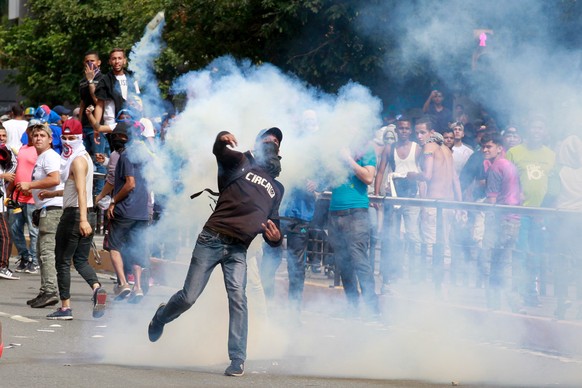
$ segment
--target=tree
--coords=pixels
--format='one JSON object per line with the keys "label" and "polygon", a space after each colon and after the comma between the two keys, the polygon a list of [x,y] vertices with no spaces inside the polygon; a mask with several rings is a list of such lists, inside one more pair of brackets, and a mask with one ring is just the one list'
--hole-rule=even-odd
{"label": "tree", "polygon": [[106,64],[106,55],[112,47],[130,48],[141,36],[147,23],[166,4],[165,0],[142,0],[139,7],[135,7],[135,2],[127,0],[97,0],[87,1],[65,0],[54,1],[48,0],[29,0],[28,5],[31,17],[25,19],[18,25],[4,27],[0,32],[0,41],[3,45],[2,62],[3,66],[17,69],[18,73],[13,81],[20,87],[21,94],[27,97],[27,105],[45,103],[52,105],[66,102],[74,104],[78,102],[78,83],[82,75],[82,62],[85,51],[96,50],[102,54],[102,60]]}

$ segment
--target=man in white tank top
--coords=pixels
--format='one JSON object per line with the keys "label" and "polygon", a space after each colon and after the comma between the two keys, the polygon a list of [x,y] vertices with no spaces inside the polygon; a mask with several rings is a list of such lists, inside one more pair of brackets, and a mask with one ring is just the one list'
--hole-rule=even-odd
{"label": "man in white tank top", "polygon": [[[418,278],[417,270],[419,266],[421,240],[418,220],[420,211],[419,207],[403,206],[397,209],[391,206],[384,206],[385,210],[383,233],[380,237],[382,241],[380,266],[383,279],[382,293],[389,293],[389,284],[396,278],[402,275],[404,253],[406,252],[409,262],[409,276],[414,279]],[[396,125],[396,130],[398,137],[397,142],[393,144],[392,150],[383,154],[379,166],[373,194],[378,195],[382,192],[382,184],[388,163],[394,172],[389,179],[393,179],[395,190],[390,196],[413,198],[417,196],[418,186],[417,182],[406,178],[407,172],[420,172],[418,162],[421,153],[421,149],[418,144],[410,140],[412,133],[412,124],[410,119],[401,116]],[[400,238],[401,222],[404,222],[405,237],[403,242]]]}
{"label": "man in white tank top", "polygon": [[78,272],[93,290],[93,317],[98,318],[103,315],[107,296],[106,292],[102,287],[93,268],[89,265],[88,260],[93,238],[93,232],[91,224],[94,219],[92,194],[93,178],[93,163],[83,144],[82,135],[82,124],[77,119],[70,119],[64,122],[62,132],[63,152],[61,156],[60,177],[64,184],[64,189],[51,192],[40,192],[40,196],[52,197],[62,195],[63,199],[63,213],[57,228],[55,254],[59,295],[62,306],[51,314],[47,315],[47,319],[56,320],[73,320],[70,302],[70,271],[72,262]]}

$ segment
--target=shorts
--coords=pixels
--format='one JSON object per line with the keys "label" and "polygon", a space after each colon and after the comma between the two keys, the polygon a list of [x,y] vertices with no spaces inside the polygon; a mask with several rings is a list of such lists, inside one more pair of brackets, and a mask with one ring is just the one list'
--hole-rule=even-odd
{"label": "shorts", "polygon": [[149,255],[147,249],[146,235],[145,231],[148,225],[148,220],[134,220],[122,218],[114,218],[110,220],[109,243],[110,250],[115,250],[121,253],[124,263],[128,265],[138,265],[144,268],[149,267]]}

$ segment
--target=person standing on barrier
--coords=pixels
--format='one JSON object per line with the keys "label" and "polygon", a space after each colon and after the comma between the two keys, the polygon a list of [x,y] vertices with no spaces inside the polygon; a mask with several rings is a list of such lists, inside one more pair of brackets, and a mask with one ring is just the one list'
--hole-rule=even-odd
{"label": "person standing on barrier", "polygon": [[[485,267],[488,274],[488,282],[486,286],[486,293],[487,307],[494,310],[499,310],[501,306],[501,296],[506,297],[513,312],[519,311],[516,295],[511,292],[511,267],[512,253],[519,235],[520,217],[515,214],[502,213],[494,210],[486,212],[485,220],[485,233],[483,245],[487,265]],[[486,172],[486,203],[503,205],[516,206],[520,205],[521,188],[517,168],[503,156],[503,138],[498,133],[486,135],[481,139],[481,149],[484,155]]]}
{"label": "person standing on barrier", "polygon": [[247,281],[247,269],[246,256],[249,245],[258,234],[262,233],[264,240],[272,246],[279,246],[282,242],[282,235],[279,228],[279,217],[278,212],[284,190],[282,185],[275,179],[281,171],[279,148],[283,135],[279,128],[274,127],[260,132],[258,136],[262,141],[254,151],[241,152],[235,151],[231,148],[237,146],[237,141],[234,135],[226,131],[221,132],[217,135],[213,148],[218,164],[218,179],[219,197],[214,210],[197,239],[192,255],[191,261],[183,288],[171,297],[169,301],[160,305],[150,323],[148,329],[149,340],[154,343],[161,337],[165,325],[176,319],[193,305],[204,290],[214,269],[218,264],[222,267],[229,303],[229,322],[228,351],[231,364],[225,371],[226,376],[243,376],[246,355],[248,328],[248,310],[245,289]]}
{"label": "person standing on barrier", "polygon": [[[385,228],[381,236],[381,252],[380,269],[383,281],[381,291],[383,295],[389,293],[390,284],[402,269],[403,264],[400,260],[404,253],[408,259],[409,277],[415,281],[419,280],[419,266],[421,243],[419,224],[419,218],[420,208],[412,206],[401,206],[397,208],[383,203],[383,208],[385,212],[384,221]],[[418,184],[416,180],[407,178],[408,172],[420,173],[419,161],[421,150],[417,143],[411,141],[412,127],[412,119],[402,117],[396,122],[397,142],[392,145],[391,151],[383,153],[379,164],[374,186],[374,195],[380,195],[387,166],[390,165],[394,173],[391,177],[395,191],[391,196],[406,198],[415,198],[418,194]],[[403,245],[400,238],[400,222],[404,222],[405,235]]]}
{"label": "person standing on barrier", "polygon": [[330,243],[334,253],[336,265],[340,275],[349,305],[350,314],[358,316],[360,293],[358,289],[358,282],[366,308],[365,313],[372,318],[378,317],[380,313],[375,286],[374,271],[368,257],[368,252],[370,240],[370,222],[368,210],[370,205],[368,195],[368,185],[372,184],[375,176],[376,164],[376,156],[374,150],[368,145],[366,149],[354,152],[346,148],[342,149],[340,154],[349,172],[346,181],[332,190],[329,212],[329,233]]}
{"label": "person standing on barrier", "polygon": [[[511,148],[507,153],[506,158],[517,166],[519,172],[523,198],[523,206],[530,207],[540,207],[548,191],[548,183],[550,178],[555,172],[555,152],[545,145],[548,133],[545,119],[540,116],[533,116],[530,120],[525,130],[524,137],[524,143]],[[543,257],[546,247],[546,229],[544,217],[525,216],[521,218],[521,227],[517,247],[520,259],[521,279],[519,287],[526,306],[531,307],[536,307],[541,305],[539,294],[545,294],[545,286],[547,266]]]}
{"label": "person standing on barrier", "polygon": [[31,134],[38,157],[33,170],[31,182],[21,181],[16,184],[16,189],[26,194],[32,193],[35,202],[36,222],[39,231],[37,245],[37,249],[41,275],[41,286],[38,296],[26,302],[33,308],[42,308],[57,304],[59,300],[57,293],[57,280],[55,262],[55,235],[62,213],[62,197],[51,198],[38,196],[40,192],[55,191],[62,190],[63,186],[60,179],[60,155],[52,149],[53,138],[53,132],[47,123],[34,122],[32,128]]}
{"label": "person standing on barrier", "polygon": [[[451,150],[444,145],[442,136],[432,128],[431,118],[423,117],[416,122],[415,127],[417,138],[422,146],[422,172],[409,172],[406,176],[410,179],[416,179],[425,185],[421,193],[423,197],[450,201],[461,200],[461,194],[459,180],[455,172]],[[432,257],[433,279],[436,291],[440,293],[444,276],[444,249],[447,239],[443,222],[437,225],[437,209],[431,208],[423,208],[421,212],[421,231],[423,239],[423,247],[427,250],[420,254],[424,263],[429,253],[429,248],[432,248]],[[441,241],[437,239],[437,228],[442,228],[444,239]],[[445,210],[442,218],[448,217],[452,213]]]}

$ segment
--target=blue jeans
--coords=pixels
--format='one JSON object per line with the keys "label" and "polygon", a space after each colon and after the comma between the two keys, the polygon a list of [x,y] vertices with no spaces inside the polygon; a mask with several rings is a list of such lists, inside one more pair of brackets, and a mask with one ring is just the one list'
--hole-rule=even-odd
{"label": "blue jeans", "polygon": [[247,280],[247,266],[246,259],[247,247],[241,241],[221,235],[204,228],[199,235],[193,252],[190,264],[183,288],[171,297],[166,306],[155,315],[154,319],[164,324],[168,323],[177,318],[194,304],[203,291],[208,282],[212,272],[219,263],[222,269],[229,303],[229,322],[228,351],[230,360],[238,359],[245,360],[246,356],[248,329],[248,317],[247,300],[245,291]]}
{"label": "blue jeans", "polygon": [[[10,230],[13,241],[20,257],[24,259],[31,257],[34,265],[38,265],[37,251],[36,249],[38,234],[38,228],[34,227],[32,223],[32,214],[35,209],[34,204],[20,203],[22,211],[15,214],[13,209],[8,209]],[[30,244],[28,249],[24,233],[24,228],[25,222],[28,227]]]}
{"label": "blue jeans", "polygon": [[370,239],[370,225],[368,209],[350,209],[338,211],[330,211],[330,242],[332,246],[346,296],[351,306],[356,309],[359,303],[358,281],[361,289],[363,299],[370,313],[375,314],[379,313],[378,301],[375,286],[374,271],[368,259],[368,247]]}

